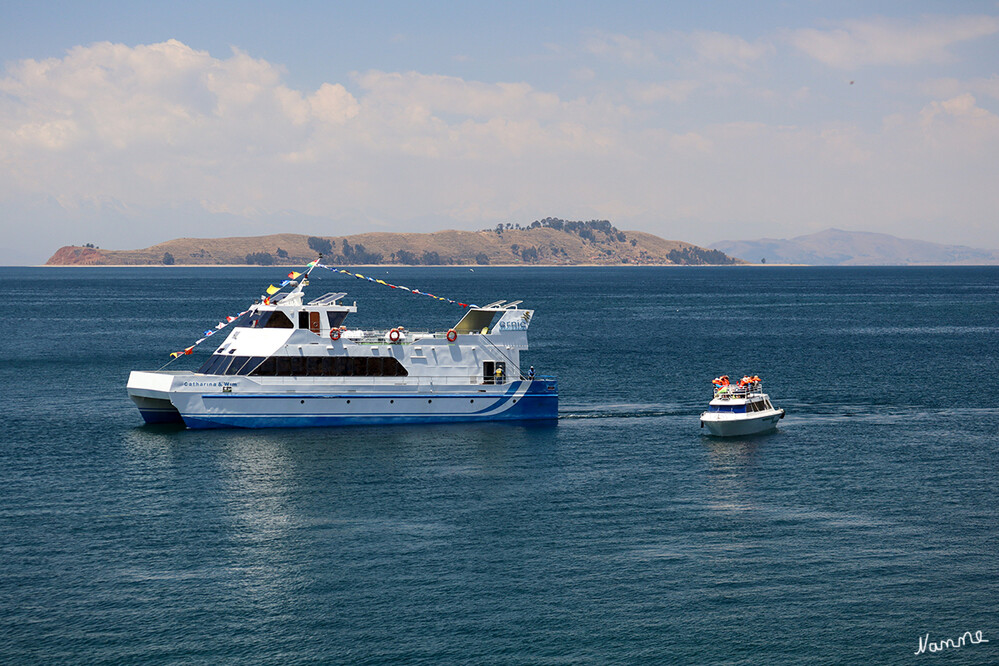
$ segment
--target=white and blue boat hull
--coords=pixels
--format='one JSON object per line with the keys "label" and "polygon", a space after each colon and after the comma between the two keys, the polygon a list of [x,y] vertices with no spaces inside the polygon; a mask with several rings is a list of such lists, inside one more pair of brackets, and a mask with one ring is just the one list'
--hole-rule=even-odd
{"label": "white and blue boat hull", "polygon": [[185,384],[199,384],[179,375],[174,381],[181,389],[152,390],[141,386],[147,383],[135,375],[150,375],[154,373],[134,373],[129,383],[129,393],[147,423],[183,422],[188,428],[286,428],[358,425],[419,424],[489,421],[541,421],[558,419],[557,380],[550,378],[512,381],[506,384],[486,387],[462,385],[425,386],[357,387],[318,391],[302,386],[293,391],[248,391],[237,382],[218,381],[208,388],[211,392],[183,390]]}
{"label": "white and blue boat hull", "polygon": [[701,415],[701,426],[707,429],[712,436],[721,437],[744,436],[761,434],[773,431],[784,416],[784,410],[780,409],[761,414],[745,415],[722,415],[706,413]]}

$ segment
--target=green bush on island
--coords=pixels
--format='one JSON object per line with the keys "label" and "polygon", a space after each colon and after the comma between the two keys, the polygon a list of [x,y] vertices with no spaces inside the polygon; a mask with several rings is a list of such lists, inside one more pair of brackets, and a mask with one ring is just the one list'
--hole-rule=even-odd
{"label": "green bush on island", "polygon": [[269,266],[275,263],[273,256],[269,253],[265,252],[259,252],[255,253],[247,254],[245,258],[245,263],[253,265]]}

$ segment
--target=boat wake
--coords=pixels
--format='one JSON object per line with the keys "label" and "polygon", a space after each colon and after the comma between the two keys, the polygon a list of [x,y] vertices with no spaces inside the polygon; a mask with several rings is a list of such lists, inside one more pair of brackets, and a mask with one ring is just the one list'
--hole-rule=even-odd
{"label": "boat wake", "polygon": [[592,406],[572,405],[565,407],[559,414],[559,420],[594,419],[643,418],[657,418],[677,416],[690,417],[695,414],[688,408],[683,408],[679,405],[659,404],[620,404],[618,405],[606,405]]}

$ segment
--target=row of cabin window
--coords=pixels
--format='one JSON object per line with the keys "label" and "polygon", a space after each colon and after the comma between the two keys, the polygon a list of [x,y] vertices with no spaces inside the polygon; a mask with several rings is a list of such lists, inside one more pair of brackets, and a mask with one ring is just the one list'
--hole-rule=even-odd
{"label": "row of cabin window", "polygon": [[720,406],[710,405],[708,411],[711,412],[736,413],[746,413],[746,409],[744,405],[733,406],[729,405]]}
{"label": "row of cabin window", "polygon": [[734,406],[730,405],[718,406],[709,406],[709,412],[720,412],[741,413],[767,411],[771,408],[761,401],[757,401],[743,405],[738,405]]}
{"label": "row of cabin window", "polygon": [[[255,312],[244,320],[237,323],[236,326],[250,328],[276,328],[291,329],[295,328],[294,324],[283,311],[266,311],[264,312]],[[339,327],[345,319],[347,312],[326,312],[330,329]],[[309,311],[303,309],[299,314],[299,328],[309,330]]]}
{"label": "row of cabin window", "polygon": [[199,371],[204,374],[225,375],[343,377],[408,377],[408,371],[395,357],[329,357],[273,356],[269,358],[219,355],[213,355]]}

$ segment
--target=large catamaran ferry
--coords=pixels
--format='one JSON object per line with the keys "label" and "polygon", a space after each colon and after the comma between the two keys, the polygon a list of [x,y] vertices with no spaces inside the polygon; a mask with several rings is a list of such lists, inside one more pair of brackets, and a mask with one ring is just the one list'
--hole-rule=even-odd
{"label": "large catamaran ferry", "polygon": [[357,312],[357,306],[342,304],[346,293],[329,293],[307,302],[303,290],[308,284],[308,272],[298,281],[290,281],[291,291],[264,298],[236,318],[226,339],[197,371],[131,371],[126,390],[147,423],[183,423],[190,428],[242,427],[247,428],[462,422],[502,420],[555,420],[559,409],[556,378],[535,376],[533,366],[525,372],[519,355],[528,349],[527,333],[534,311],[520,308],[521,301],[467,307],[465,314],[449,331],[415,332],[401,326],[387,330],[352,329],[346,322],[348,315]]}

